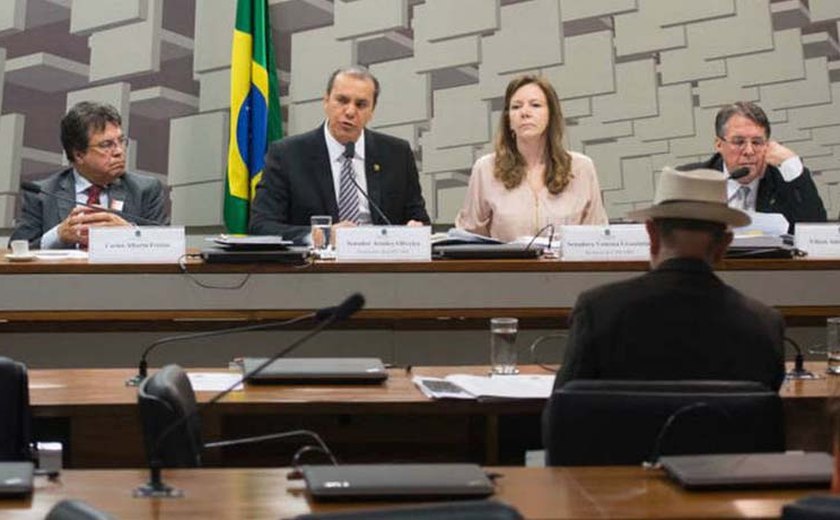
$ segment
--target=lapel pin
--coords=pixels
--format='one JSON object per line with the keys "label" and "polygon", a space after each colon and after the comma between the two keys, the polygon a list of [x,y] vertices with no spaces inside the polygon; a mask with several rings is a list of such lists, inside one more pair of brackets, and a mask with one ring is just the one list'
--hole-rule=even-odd
{"label": "lapel pin", "polygon": [[375,172],[379,172],[380,170],[380,165],[378,163],[374,163],[373,166],[374,173]]}

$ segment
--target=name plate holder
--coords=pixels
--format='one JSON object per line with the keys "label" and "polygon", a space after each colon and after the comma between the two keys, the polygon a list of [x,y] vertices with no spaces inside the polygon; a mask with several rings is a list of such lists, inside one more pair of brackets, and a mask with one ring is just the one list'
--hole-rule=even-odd
{"label": "name plate holder", "polygon": [[430,226],[418,227],[396,226],[358,226],[360,227],[337,228],[335,231],[336,261],[340,262],[361,261],[431,261],[431,230]]}
{"label": "name plate holder", "polygon": [[615,260],[636,261],[649,259],[649,238],[643,224],[621,224],[610,226],[583,225],[577,226],[560,226],[562,261],[610,261]]}
{"label": "name plate holder", "polygon": [[123,226],[121,227],[96,227],[90,228],[88,259],[90,263],[177,263],[186,252],[184,227],[141,226]]}
{"label": "name plate holder", "polygon": [[797,223],[795,226],[794,243],[796,248],[803,251],[807,254],[807,258],[826,259],[835,259],[840,258],[840,224],[836,223]]}

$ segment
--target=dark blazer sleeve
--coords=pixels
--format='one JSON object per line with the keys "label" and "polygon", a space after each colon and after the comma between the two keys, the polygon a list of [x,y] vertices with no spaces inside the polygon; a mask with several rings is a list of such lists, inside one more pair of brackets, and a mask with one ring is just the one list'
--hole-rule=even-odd
{"label": "dark blazer sleeve", "polygon": [[140,200],[140,216],[146,219],[166,225],[170,225],[170,216],[167,211],[165,200],[165,192],[164,187],[161,181],[152,177],[142,176],[140,181],[141,185],[139,192]]}
{"label": "dark blazer sleeve", "polygon": [[598,377],[597,348],[593,339],[594,332],[592,322],[593,312],[588,302],[587,296],[584,292],[579,298],[573,309],[570,322],[569,336],[567,341],[563,364],[558,372],[554,386],[555,390],[559,388],[572,379],[593,378]]}
{"label": "dark blazer sleeve", "polygon": [[280,141],[271,144],[267,152],[265,164],[261,180],[257,186],[255,196],[251,207],[249,223],[249,233],[257,235],[281,235],[287,239],[299,241],[310,232],[310,226],[291,225],[291,202],[292,192],[290,183],[292,175],[287,142]]}
{"label": "dark blazer sleeve", "polygon": [[760,184],[756,205],[758,211],[782,213],[791,225],[789,231],[793,232],[793,225],[798,222],[826,222],[827,214],[810,171],[806,167],[797,178],[789,182],[784,180],[778,168],[770,166]]}
{"label": "dark blazer sleeve", "polygon": [[42,216],[44,211],[42,198],[38,194],[22,191],[22,199],[21,212],[17,220],[16,226],[8,241],[18,240],[27,240],[33,249],[39,249],[42,235],[49,230],[44,228],[44,224]]}
{"label": "dark blazer sleeve", "polygon": [[430,219],[426,210],[421,188],[419,181],[419,174],[417,169],[414,155],[407,143],[406,144],[405,159],[406,163],[405,167],[406,175],[406,198],[403,211],[404,217],[402,224],[406,223],[410,220],[414,220],[422,222],[425,224],[430,224]]}

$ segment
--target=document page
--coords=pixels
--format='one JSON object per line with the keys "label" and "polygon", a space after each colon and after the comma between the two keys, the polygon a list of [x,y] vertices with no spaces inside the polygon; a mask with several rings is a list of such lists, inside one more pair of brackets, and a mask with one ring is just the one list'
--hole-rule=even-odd
{"label": "document page", "polygon": [[502,375],[480,376],[461,374],[455,374],[442,378],[416,377],[412,380],[424,394],[431,398],[438,399],[448,398],[461,399],[495,398],[508,399],[543,399],[548,398],[553,390],[555,375]]}

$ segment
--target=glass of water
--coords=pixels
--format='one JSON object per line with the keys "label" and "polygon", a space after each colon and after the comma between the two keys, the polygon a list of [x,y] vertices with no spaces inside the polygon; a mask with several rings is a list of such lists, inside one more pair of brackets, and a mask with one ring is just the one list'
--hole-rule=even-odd
{"label": "glass of water", "polygon": [[827,373],[835,375],[840,375],[840,317],[832,317],[827,319],[826,337],[827,355]]}
{"label": "glass of water", "polygon": [[312,238],[313,249],[316,254],[331,251],[331,236],[332,217],[328,215],[315,215],[310,218]]}
{"label": "glass of water", "polygon": [[518,373],[517,362],[516,340],[518,332],[518,318],[500,317],[490,319],[491,345],[491,357],[490,361],[492,374],[508,375]]}

